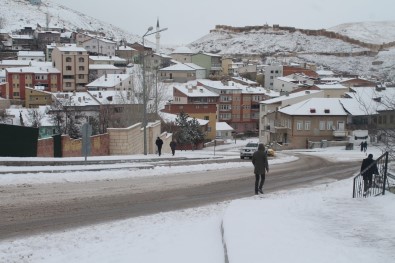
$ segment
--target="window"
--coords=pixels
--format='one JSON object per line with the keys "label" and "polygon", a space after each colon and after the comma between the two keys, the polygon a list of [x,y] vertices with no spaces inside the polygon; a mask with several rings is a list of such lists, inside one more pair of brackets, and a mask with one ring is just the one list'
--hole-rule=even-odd
{"label": "window", "polygon": [[79,59],[79,63],[80,61],[81,63],[84,62],[84,58],[80,57]]}
{"label": "window", "polygon": [[84,66],[79,66],[79,70],[82,71],[84,71]]}
{"label": "window", "polygon": [[298,121],[297,124],[297,130],[302,130],[303,128],[303,122],[302,121]]}
{"label": "window", "polygon": [[305,130],[310,130],[311,128],[311,122],[309,121],[305,121]]}
{"label": "window", "polygon": [[72,86],[70,82],[66,82],[65,85],[67,87],[71,87]]}
{"label": "window", "polygon": [[66,62],[72,62],[72,58],[70,57],[66,57]]}
{"label": "window", "polygon": [[66,70],[71,71],[72,69],[72,67],[70,66],[66,66]]}
{"label": "window", "polygon": [[85,75],[81,74],[79,74],[78,77],[80,79],[84,79]]}
{"label": "window", "polygon": [[326,125],[325,121],[320,121],[319,124],[319,130],[325,130],[325,123]]}
{"label": "window", "polygon": [[332,130],[333,128],[333,121],[327,121],[327,130]]}

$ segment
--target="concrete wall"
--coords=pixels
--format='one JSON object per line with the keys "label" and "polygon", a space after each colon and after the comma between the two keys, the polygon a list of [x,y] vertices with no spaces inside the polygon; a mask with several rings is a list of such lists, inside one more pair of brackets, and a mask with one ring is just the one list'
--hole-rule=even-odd
{"label": "concrete wall", "polygon": [[[144,153],[144,130],[140,122],[134,125],[127,128],[111,128],[107,129],[109,136],[110,140],[109,147],[110,155],[127,155],[140,154]],[[160,120],[153,123],[148,123],[146,128],[147,138],[147,154],[155,154],[157,151],[155,143],[157,137],[160,137],[164,142],[162,150],[163,153],[167,153],[171,152],[169,144],[172,139],[171,134],[165,133],[161,133],[161,125]]]}
{"label": "concrete wall", "polygon": [[[91,137],[91,152],[90,156],[125,155],[144,154],[144,131],[140,122],[127,128],[109,128],[107,134],[96,135]],[[157,153],[157,148],[155,142],[157,137],[160,137],[164,142],[162,150],[162,153],[172,153],[169,145],[172,140],[172,134],[167,132],[161,133],[161,121],[157,121],[152,123],[148,123],[146,130],[147,134],[147,154],[153,154]],[[62,136],[62,157],[78,157],[82,156],[82,139],[71,139],[68,135]],[[54,157],[53,138],[47,138],[45,139],[38,140],[37,153],[38,157]]]}

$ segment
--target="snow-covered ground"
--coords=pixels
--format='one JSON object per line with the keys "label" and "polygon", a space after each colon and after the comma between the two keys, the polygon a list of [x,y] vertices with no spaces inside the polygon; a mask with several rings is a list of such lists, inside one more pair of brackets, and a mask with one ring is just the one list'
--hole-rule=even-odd
{"label": "snow-covered ground", "polygon": [[[223,239],[225,244],[229,262],[312,262],[368,262],[383,263],[392,262],[395,257],[395,211],[394,206],[395,196],[391,194],[374,198],[360,199],[351,199],[352,179],[290,191],[284,191],[196,208],[158,214],[84,227],[59,233],[50,233],[34,236],[4,240],[0,240],[0,262],[153,262],[225,262]],[[360,160],[367,155],[357,149],[348,151],[341,147],[328,148],[299,151],[304,154],[317,155],[336,162],[341,161]],[[53,182],[50,175],[42,173],[14,175],[6,174],[0,175],[0,182],[7,184],[25,181],[47,183]],[[112,171],[109,176],[98,172],[90,174],[89,178],[79,178],[78,174],[70,171],[58,175],[65,180],[101,180],[108,177],[119,178],[120,171]],[[229,167],[230,162],[225,164],[172,167],[172,172],[182,172],[194,170],[218,169],[222,166]],[[134,176],[139,173],[143,176],[159,175],[166,176],[165,168],[157,168],[165,170],[128,171],[129,176]],[[226,156],[238,156],[238,150],[246,141],[241,141],[236,144],[217,147],[219,149],[229,147]],[[176,154],[194,157],[205,155],[213,156],[213,148],[204,151],[186,152],[177,152]],[[368,152],[377,157],[382,153],[377,148],[369,147]],[[275,162],[291,161],[279,154]],[[250,162],[245,162],[239,165],[252,166]],[[215,155],[220,156],[222,151],[217,151]],[[289,155],[298,151],[288,151]],[[19,179],[12,182],[11,177]],[[223,236],[220,234],[223,226]]]}

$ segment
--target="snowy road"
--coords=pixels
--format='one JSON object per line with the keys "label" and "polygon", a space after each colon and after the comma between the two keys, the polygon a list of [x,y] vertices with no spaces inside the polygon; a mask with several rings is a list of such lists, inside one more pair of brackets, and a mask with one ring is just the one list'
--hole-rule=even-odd
{"label": "snowy road", "polygon": [[[0,216],[0,239],[17,236],[21,236],[48,231],[59,231],[68,228],[113,220],[139,216],[180,209],[249,196],[253,195],[253,177],[251,168],[242,167],[212,171],[205,171],[155,176],[81,182],[65,182],[61,183],[12,185],[0,186],[0,196],[2,204]],[[359,164],[354,162],[338,163],[332,163],[318,157],[301,155],[299,160],[289,163],[284,163],[272,166],[265,185],[266,192],[309,185],[313,183],[323,183],[352,176],[358,168]],[[113,174],[118,171],[108,171]]]}

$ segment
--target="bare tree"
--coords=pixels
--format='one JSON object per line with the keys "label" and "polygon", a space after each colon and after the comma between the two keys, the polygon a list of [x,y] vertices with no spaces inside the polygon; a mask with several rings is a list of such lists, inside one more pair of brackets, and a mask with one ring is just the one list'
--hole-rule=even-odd
{"label": "bare tree", "polygon": [[28,110],[28,114],[27,118],[31,126],[32,127],[37,128],[41,127],[41,122],[44,117],[45,117],[45,113],[39,111],[39,109],[35,109],[30,109]]}

